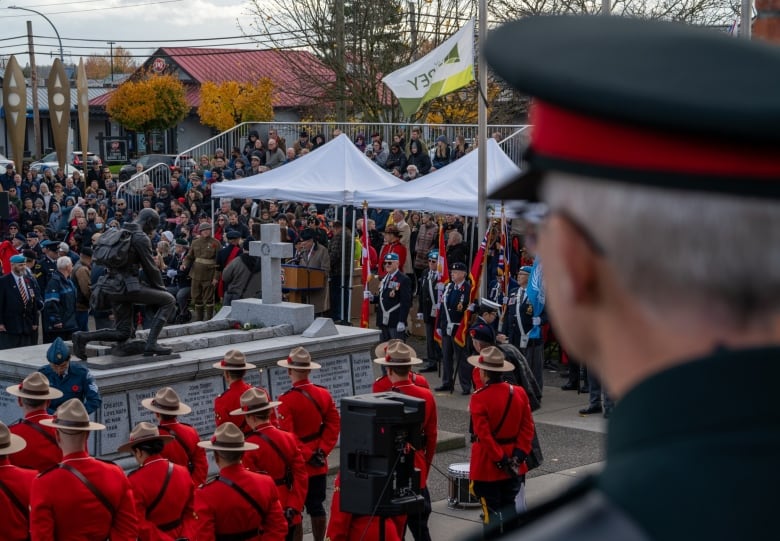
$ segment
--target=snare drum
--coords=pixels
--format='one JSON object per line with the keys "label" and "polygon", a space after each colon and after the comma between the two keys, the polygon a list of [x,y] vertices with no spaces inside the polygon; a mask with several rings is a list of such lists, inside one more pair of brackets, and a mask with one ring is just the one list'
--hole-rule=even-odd
{"label": "snare drum", "polygon": [[448,466],[449,482],[449,489],[448,508],[461,508],[478,507],[480,504],[479,500],[469,493],[469,463],[455,463]]}

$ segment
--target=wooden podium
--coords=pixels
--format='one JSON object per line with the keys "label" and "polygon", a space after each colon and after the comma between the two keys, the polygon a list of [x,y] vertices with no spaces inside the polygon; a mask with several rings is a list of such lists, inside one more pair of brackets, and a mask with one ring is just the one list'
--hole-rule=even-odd
{"label": "wooden podium", "polygon": [[289,302],[300,303],[305,303],[308,299],[308,293],[314,290],[318,290],[326,287],[327,281],[327,274],[323,270],[293,265],[282,265],[282,270],[283,280],[282,289],[287,295]]}

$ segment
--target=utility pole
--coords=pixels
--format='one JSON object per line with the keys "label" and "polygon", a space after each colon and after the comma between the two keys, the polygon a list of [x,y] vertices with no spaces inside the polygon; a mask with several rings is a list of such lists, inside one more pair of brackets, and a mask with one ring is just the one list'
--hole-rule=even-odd
{"label": "utility pole", "polygon": [[346,122],[345,83],[346,76],[345,72],[346,68],[345,49],[345,27],[344,4],[345,0],[336,0],[334,17],[335,21],[336,56],[337,68],[337,89],[338,95],[336,117],[337,122]]}
{"label": "utility pole", "polygon": [[[408,2],[409,10],[410,31],[411,43],[412,55],[413,55],[412,59],[414,59],[414,55],[416,54],[417,50],[418,32],[418,28],[416,12],[416,6],[412,1]],[[438,24],[436,27],[438,31]]]}
{"label": "utility pole", "polygon": [[40,129],[40,112],[39,114],[37,70],[35,62],[32,23],[28,19],[27,24],[29,59],[31,70],[32,100],[33,114],[34,139],[33,146],[36,160],[42,158],[42,145]]}
{"label": "utility pole", "polygon": [[107,41],[110,46],[110,68],[111,84],[113,88],[114,80],[114,64],[113,45],[117,42],[113,41]]}

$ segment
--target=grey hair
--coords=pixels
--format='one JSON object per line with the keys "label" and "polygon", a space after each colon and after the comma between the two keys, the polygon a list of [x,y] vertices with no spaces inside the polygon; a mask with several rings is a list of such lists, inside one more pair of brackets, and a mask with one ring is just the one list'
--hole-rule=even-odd
{"label": "grey hair", "polygon": [[70,257],[66,256],[62,256],[57,259],[56,263],[58,271],[59,270],[61,270],[72,267],[73,263]]}
{"label": "grey hair", "polygon": [[780,311],[780,207],[779,201],[701,192],[664,190],[652,187],[555,174],[547,177],[543,185],[543,195],[551,210],[564,209],[587,230],[601,247],[622,283],[648,310],[661,315],[685,308],[706,317],[718,317],[733,325],[741,326],[761,320]]}

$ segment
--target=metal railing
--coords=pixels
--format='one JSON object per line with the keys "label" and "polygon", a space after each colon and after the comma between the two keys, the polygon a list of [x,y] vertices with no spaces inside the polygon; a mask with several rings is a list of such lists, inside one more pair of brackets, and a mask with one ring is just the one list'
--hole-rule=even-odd
{"label": "metal railing", "polygon": [[127,204],[125,212],[125,217],[131,219],[144,207],[144,199],[148,199],[151,207],[151,198],[144,195],[145,188],[149,184],[154,186],[155,193],[157,193],[160,187],[169,184],[170,180],[170,168],[167,164],[161,163],[157,163],[142,171],[134,174],[127,180],[119,184],[117,188],[117,199],[124,199]]}
{"label": "metal railing", "polygon": [[[346,134],[354,141],[362,133],[369,148],[372,134],[378,133],[382,136],[382,140],[390,144],[396,134],[402,133],[408,144],[412,128],[419,126],[423,140],[432,152],[436,138],[443,135],[451,145],[457,135],[462,135],[471,147],[477,138],[477,124],[440,124],[316,122],[244,122],[201,143],[179,153],[176,159],[176,165],[182,158],[191,158],[198,162],[201,156],[205,155],[210,159],[214,157],[216,149],[222,148],[229,161],[233,146],[243,150],[250,131],[257,131],[263,142],[267,141],[269,130],[276,130],[277,134],[285,140],[286,146],[292,146],[298,141],[300,132],[305,130],[309,136],[309,140],[313,141],[316,135],[320,134],[329,142],[337,129]],[[495,136],[500,145],[515,163],[520,164],[525,139],[522,135],[529,125],[487,125],[488,136]]]}

